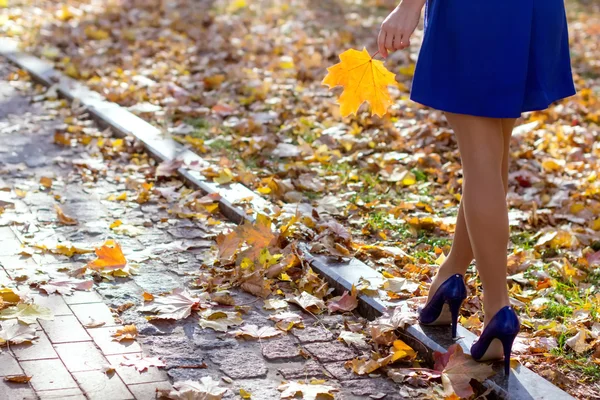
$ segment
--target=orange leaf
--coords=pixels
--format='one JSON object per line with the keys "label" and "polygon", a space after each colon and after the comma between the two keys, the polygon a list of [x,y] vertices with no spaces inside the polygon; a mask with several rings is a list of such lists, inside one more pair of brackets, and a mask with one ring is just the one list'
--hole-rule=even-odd
{"label": "orange leaf", "polygon": [[62,210],[58,205],[55,205],[55,209],[57,214],[58,219],[61,224],[68,225],[77,225],[78,221],[73,218],[66,216]]}
{"label": "orange leaf", "polygon": [[11,376],[5,376],[4,379],[6,381],[16,383],[26,383],[30,381],[32,377],[31,376],[21,375],[15,375]]}
{"label": "orange leaf", "polygon": [[95,252],[98,258],[88,263],[88,268],[95,270],[113,270],[122,268],[126,266],[127,262],[122,252],[120,245],[113,240],[107,240],[100,248],[96,248]]}
{"label": "orange leaf", "polygon": [[347,116],[351,114],[356,114],[361,104],[367,100],[372,106],[372,114],[383,116],[392,102],[387,86],[396,84],[395,75],[386,69],[382,61],[372,59],[365,47],[364,47],[362,51],[351,49],[346,51],[339,55],[341,62],[327,69],[329,74],[321,82],[331,88],[338,86],[343,86],[344,90],[338,101],[341,106],[341,116]]}

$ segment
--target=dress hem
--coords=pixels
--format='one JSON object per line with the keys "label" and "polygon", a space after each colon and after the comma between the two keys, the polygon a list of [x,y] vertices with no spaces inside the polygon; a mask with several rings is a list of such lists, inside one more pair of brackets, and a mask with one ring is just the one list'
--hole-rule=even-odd
{"label": "dress hem", "polygon": [[481,117],[492,118],[519,118],[522,113],[536,111],[540,111],[549,108],[552,103],[572,96],[576,94],[576,91],[570,91],[560,95],[551,97],[550,98],[551,100],[542,106],[531,106],[523,107],[519,113],[509,113],[511,112],[503,113],[502,112],[496,113],[487,113],[472,111],[467,111],[463,109],[457,109],[451,106],[434,105],[434,103],[429,101],[422,101],[418,100],[418,96],[413,96],[411,93],[410,100],[427,107],[440,111]]}

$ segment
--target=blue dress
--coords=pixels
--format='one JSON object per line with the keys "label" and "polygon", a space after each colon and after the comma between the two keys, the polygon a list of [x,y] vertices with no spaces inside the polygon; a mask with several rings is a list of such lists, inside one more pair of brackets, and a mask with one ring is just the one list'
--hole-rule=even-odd
{"label": "blue dress", "polygon": [[522,112],[545,109],[555,101],[575,94],[570,61],[567,22],[563,0],[427,0],[425,11],[425,27],[423,43],[417,60],[410,98],[414,101],[439,110],[456,113],[495,118],[518,118]]}

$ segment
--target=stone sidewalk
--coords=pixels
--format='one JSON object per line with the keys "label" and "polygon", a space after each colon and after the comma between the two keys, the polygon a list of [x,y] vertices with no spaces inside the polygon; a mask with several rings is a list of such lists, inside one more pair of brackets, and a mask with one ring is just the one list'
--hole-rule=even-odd
{"label": "stone sidewalk", "polygon": [[[293,328],[289,334],[259,341],[238,339],[227,333],[201,328],[196,314],[179,321],[148,321],[139,308],[144,305],[143,292],[159,295],[180,287],[193,291],[206,270],[205,261],[214,258],[215,235],[233,225],[218,214],[213,214],[209,223],[177,218],[169,211],[177,206],[177,198],[167,202],[153,198],[142,204],[114,199],[126,192],[130,199],[136,193],[129,184],[145,178],[146,170],[143,160],[136,166],[131,164],[132,154],[103,159],[82,146],[59,146],[54,143],[54,133],[65,131],[64,122],[72,127],[73,114],[61,100],[41,98],[23,78],[8,83],[6,78],[16,76],[16,70],[3,61],[0,70],[0,199],[11,204],[0,216],[0,287],[15,287],[23,293],[33,288],[29,295],[34,303],[51,309],[55,320],[36,323],[36,344],[11,345],[0,354],[0,376],[25,374],[32,377],[28,385],[0,381],[0,399],[154,399],[157,388],[168,389],[173,382],[213,377],[226,390],[223,399],[241,399],[240,388],[250,393],[252,399],[280,399],[278,387],[282,382],[317,379],[337,388],[335,399],[391,399],[416,398],[418,390],[399,386],[381,375],[358,376],[344,367],[344,363],[370,350],[346,345],[337,339],[345,324],[366,324],[363,319],[353,314],[314,316],[291,304],[287,308],[303,317],[304,329]],[[88,248],[101,245],[108,238],[117,240],[128,258],[146,254],[138,263],[138,272],[130,277],[107,280],[95,275],[94,290],[77,291],[70,296],[46,295],[35,289],[39,282],[67,277],[65,272],[84,267],[94,254],[65,255],[31,249],[32,245],[69,243]],[[242,318],[246,324],[274,327],[274,322],[268,317],[282,310],[264,310],[262,299],[239,290],[231,290],[229,294],[244,311]],[[166,363],[165,368],[151,367],[141,374],[133,367],[120,365],[123,355],[141,357],[158,357]],[[136,341],[115,342],[111,335],[122,325],[136,324],[139,335]],[[71,227],[57,222],[56,204],[79,224]],[[133,228],[128,231],[110,229],[116,219]],[[91,132],[100,132],[90,120],[80,124]],[[107,363],[115,366],[115,372],[106,374],[102,370]],[[39,183],[43,176],[52,179],[50,188]],[[92,321],[105,324],[95,328],[85,328]],[[174,182],[166,182],[161,189],[169,191]]]}

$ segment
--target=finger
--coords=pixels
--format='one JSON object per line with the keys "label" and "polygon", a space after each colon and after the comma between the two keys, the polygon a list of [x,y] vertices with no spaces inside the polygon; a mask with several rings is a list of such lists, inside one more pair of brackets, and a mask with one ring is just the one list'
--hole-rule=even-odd
{"label": "finger", "polygon": [[[392,33],[388,33],[386,36],[385,42],[385,46],[387,50],[394,50],[394,34]],[[387,51],[386,52],[387,54]]]}
{"label": "finger", "polygon": [[404,49],[409,47],[410,45],[410,36],[408,35],[403,35],[401,46],[401,49]]}
{"label": "finger", "polygon": [[402,45],[404,39],[401,31],[397,31],[394,36],[394,48],[395,50],[399,50],[403,48]]}
{"label": "finger", "polygon": [[381,29],[378,36],[378,49],[380,54],[385,58],[387,57],[387,52],[385,48],[385,40],[386,34],[385,30]]}

